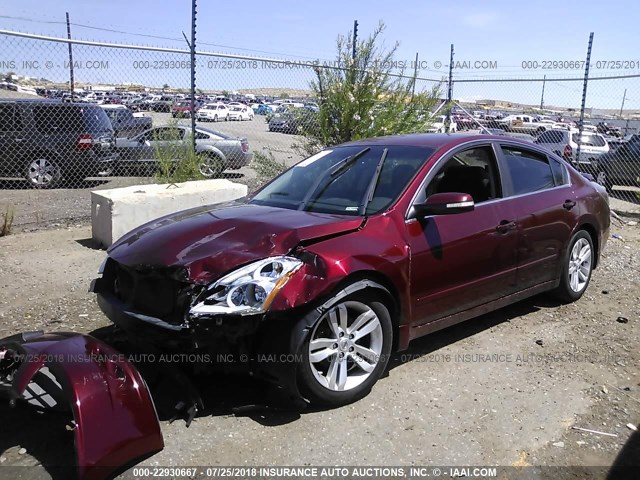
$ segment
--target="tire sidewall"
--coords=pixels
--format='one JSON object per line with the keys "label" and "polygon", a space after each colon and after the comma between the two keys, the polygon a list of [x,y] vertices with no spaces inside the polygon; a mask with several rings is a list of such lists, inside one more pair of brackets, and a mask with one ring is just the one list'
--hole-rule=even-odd
{"label": "tire sidewall", "polygon": [[[36,156],[29,160],[25,168],[25,178],[28,182],[31,187],[37,189],[50,189],[55,188],[61,184],[62,178],[62,173],[59,162],[49,154],[42,154]],[[52,180],[48,184],[44,185],[39,185],[35,183],[30,179],[29,174],[32,163],[39,159],[44,159],[54,167],[54,174]]]}
{"label": "tire sidewall", "polygon": [[357,301],[367,305],[375,312],[381,324],[383,335],[383,343],[382,350],[378,364],[370,376],[360,385],[346,392],[335,392],[319,384],[314,375],[308,358],[310,341],[314,330],[320,320],[324,318],[324,314],[318,318],[314,324],[309,328],[308,332],[297,353],[300,359],[297,371],[298,388],[302,393],[312,404],[328,406],[339,406],[351,403],[365,397],[384,372],[388,364],[390,358],[393,340],[393,329],[391,317],[388,308],[382,303],[376,300],[372,294],[362,293],[357,293],[346,297],[333,304],[330,308],[334,308],[338,304],[350,301]]}
{"label": "tire sidewall", "polygon": [[[560,283],[559,292],[562,298],[570,302],[580,299],[589,286],[593,271],[593,267],[595,260],[595,251],[591,237],[585,230],[580,230],[571,238],[563,260],[563,268]],[[571,253],[576,242],[583,238],[587,240],[591,249],[591,266],[586,285],[580,292],[576,292],[570,287],[569,270],[569,264],[571,257]]]}

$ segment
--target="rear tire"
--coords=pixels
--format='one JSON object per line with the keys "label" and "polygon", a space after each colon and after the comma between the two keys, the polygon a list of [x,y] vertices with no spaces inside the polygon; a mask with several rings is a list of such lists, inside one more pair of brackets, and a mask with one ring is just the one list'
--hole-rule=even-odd
{"label": "rear tire", "polygon": [[222,177],[221,176],[223,172],[225,168],[224,164],[224,160],[217,155],[213,153],[205,154],[200,155],[199,170],[202,176],[209,179]]}
{"label": "rear tire", "polygon": [[610,180],[605,170],[599,170],[596,174],[596,182],[601,185],[605,187],[606,191],[611,194],[613,185]]}
{"label": "rear tire", "polygon": [[595,253],[592,239],[588,232],[581,230],[576,233],[572,238],[564,255],[560,283],[558,287],[553,292],[557,298],[566,303],[571,303],[581,298],[588,286],[590,281],[595,259]]}
{"label": "rear tire", "polygon": [[387,307],[372,294],[356,293],[337,302],[317,320],[298,352],[300,359],[297,377],[298,387],[303,394],[313,405],[338,406],[354,402],[366,396],[385,370],[389,360],[393,338],[391,318]]}
{"label": "rear tire", "polygon": [[25,173],[25,177],[31,187],[39,189],[55,188],[59,185],[62,179],[62,174],[57,162],[52,159],[49,155],[39,155],[30,160],[26,167]]}

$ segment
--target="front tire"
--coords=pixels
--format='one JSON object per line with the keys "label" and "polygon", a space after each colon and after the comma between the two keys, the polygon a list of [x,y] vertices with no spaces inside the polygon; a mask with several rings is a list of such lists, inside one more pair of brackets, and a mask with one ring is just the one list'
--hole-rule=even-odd
{"label": "front tire", "polygon": [[569,246],[564,256],[560,284],[554,292],[559,299],[567,303],[573,302],[579,299],[585,292],[589,284],[595,259],[595,255],[592,238],[586,231],[582,230],[574,235],[569,243]]}
{"label": "front tire", "polygon": [[339,406],[354,402],[366,396],[385,370],[390,357],[392,342],[392,323],[388,309],[384,304],[375,300],[373,295],[356,294],[339,301],[320,317],[303,343],[300,352],[301,363],[298,372],[298,385],[301,391],[314,405]]}

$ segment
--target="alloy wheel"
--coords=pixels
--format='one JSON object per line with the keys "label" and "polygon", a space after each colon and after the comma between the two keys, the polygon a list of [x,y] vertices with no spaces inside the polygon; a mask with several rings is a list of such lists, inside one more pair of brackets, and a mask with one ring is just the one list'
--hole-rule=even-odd
{"label": "alloy wheel", "polygon": [[347,391],[357,387],[367,380],[375,369],[381,357],[383,346],[383,331],[381,323],[375,312],[366,304],[355,301],[348,301],[332,307],[316,324],[309,343],[308,360],[314,377],[319,384],[332,391]]}
{"label": "alloy wheel", "polygon": [[592,251],[591,246],[587,240],[583,238],[579,238],[575,243],[571,251],[569,262],[568,274],[569,278],[569,285],[572,290],[577,293],[581,292],[587,285],[591,273],[592,263]]}
{"label": "alloy wheel", "polygon": [[40,188],[45,188],[54,184],[57,179],[58,173],[58,169],[54,163],[45,158],[37,158],[30,162],[27,169],[27,178],[31,185]]}

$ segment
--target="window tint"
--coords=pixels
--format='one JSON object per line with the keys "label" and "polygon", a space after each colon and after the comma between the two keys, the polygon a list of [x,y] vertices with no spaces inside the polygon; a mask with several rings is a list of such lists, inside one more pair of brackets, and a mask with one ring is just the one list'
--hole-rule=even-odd
{"label": "window tint", "polygon": [[551,188],[555,186],[554,177],[546,155],[541,154],[517,147],[506,146],[502,146],[502,151],[505,157],[505,162],[511,181],[514,195],[529,193]]}
{"label": "window tint", "polygon": [[582,134],[581,141],[578,133],[574,133],[572,136],[572,141],[577,144],[578,143],[585,146],[592,146],[601,147],[606,145],[606,141],[601,135],[585,133]]}
{"label": "window tint", "polygon": [[[486,145],[481,147],[475,147],[456,153],[440,168],[427,187],[426,192],[427,196],[437,193],[455,192],[471,194],[475,203],[481,203],[501,196],[500,191],[496,163],[492,149]],[[418,202],[424,200],[420,198]]]}
{"label": "window tint", "polygon": [[22,123],[20,113],[15,107],[14,105],[4,104],[5,105],[0,104],[0,131],[18,131],[22,130]]}
{"label": "window tint", "polygon": [[83,130],[83,120],[78,107],[59,105],[41,105],[33,107],[33,111],[36,127],[38,131],[49,134],[63,132],[78,132]]}
{"label": "window tint", "polygon": [[157,141],[175,141],[183,139],[184,131],[179,128],[173,128],[167,127],[165,128],[158,128],[151,131],[151,139]]}
{"label": "window tint", "polygon": [[568,173],[565,166],[561,164],[562,163],[553,158],[549,158],[549,160],[555,184],[557,186],[563,185],[568,183]]}
{"label": "window tint", "polygon": [[556,131],[548,131],[541,134],[537,139],[536,143],[540,144],[551,143],[561,143],[563,140],[563,133]]}

